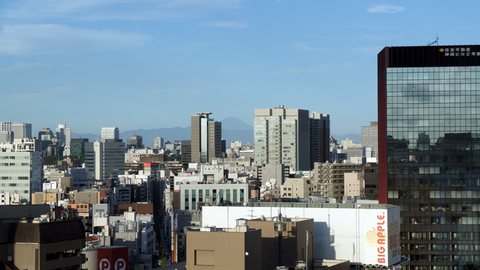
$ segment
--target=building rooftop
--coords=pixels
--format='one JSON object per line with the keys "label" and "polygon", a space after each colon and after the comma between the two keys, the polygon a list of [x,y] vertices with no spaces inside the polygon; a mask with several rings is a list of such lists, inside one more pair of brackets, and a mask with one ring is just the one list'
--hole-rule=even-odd
{"label": "building rooftop", "polygon": [[315,203],[293,202],[250,202],[242,204],[235,204],[236,207],[242,205],[248,207],[279,207],[286,208],[284,207],[301,208],[333,208],[368,209],[388,209],[398,207],[398,206],[387,204],[370,204],[348,203]]}

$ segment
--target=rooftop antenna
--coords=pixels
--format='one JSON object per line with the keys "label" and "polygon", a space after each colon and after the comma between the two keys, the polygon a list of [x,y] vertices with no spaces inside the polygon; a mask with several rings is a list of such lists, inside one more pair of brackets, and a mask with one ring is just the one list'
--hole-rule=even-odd
{"label": "rooftop antenna", "polygon": [[438,35],[438,31],[437,34],[435,41],[431,42],[428,43],[427,46],[431,46],[435,44],[438,45],[438,39],[439,41]]}

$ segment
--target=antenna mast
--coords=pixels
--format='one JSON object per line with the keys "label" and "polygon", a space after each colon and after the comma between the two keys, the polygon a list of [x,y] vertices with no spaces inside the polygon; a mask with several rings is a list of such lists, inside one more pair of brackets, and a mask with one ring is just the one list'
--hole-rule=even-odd
{"label": "antenna mast", "polygon": [[427,46],[431,46],[435,44],[438,45],[438,39],[439,41],[438,35],[438,31],[437,34],[435,41],[431,42],[428,43]]}

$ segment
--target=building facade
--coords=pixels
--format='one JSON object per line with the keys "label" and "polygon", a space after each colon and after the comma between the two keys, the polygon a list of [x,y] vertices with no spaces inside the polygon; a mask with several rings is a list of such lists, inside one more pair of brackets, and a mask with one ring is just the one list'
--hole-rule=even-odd
{"label": "building facade", "polygon": [[12,132],[11,137],[12,135],[12,140],[16,139],[31,138],[32,136],[32,124],[30,123],[24,123],[6,122],[2,122],[1,125],[2,127],[2,131],[8,131]]}
{"label": "building facade", "polygon": [[309,111],[300,109],[285,109],[283,104],[272,109],[255,109],[254,130],[255,166],[260,166],[264,164],[284,164],[290,167],[291,171],[309,170],[309,161],[310,157],[309,146],[310,142],[309,137]]}
{"label": "building facade", "polygon": [[314,170],[314,162],[325,162],[330,161],[330,116],[327,114],[322,114],[313,112],[309,114],[310,128],[310,170]]}
{"label": "building facade", "polygon": [[198,203],[202,203],[206,202],[215,205],[219,204],[240,203],[248,202],[249,195],[249,188],[247,183],[231,184],[203,184],[196,183],[194,184],[183,184],[179,185],[180,195],[180,210],[198,210]]}
{"label": "building facade", "polygon": [[93,172],[95,179],[100,180],[115,177],[124,174],[125,168],[125,143],[122,141],[117,141],[108,139],[104,142],[88,142],[84,143],[85,149],[85,167],[91,172]]}
{"label": "building facade", "polygon": [[221,122],[215,121],[208,116],[212,113],[206,112],[208,113],[197,113],[197,115],[191,116],[191,162],[200,163],[208,163],[212,157],[222,157],[222,129]]}
{"label": "building facade", "polygon": [[65,146],[70,145],[71,137],[71,129],[66,127],[66,124],[64,123],[60,123],[57,128],[56,131],[57,139],[59,140],[59,144],[62,146]]}
{"label": "building facade", "polygon": [[260,230],[249,229],[245,226],[233,230],[210,228],[203,228],[199,231],[186,231],[188,242],[186,253],[187,269],[210,269],[214,270],[229,269],[247,269],[258,270],[262,269],[262,239]]}
{"label": "building facade", "polygon": [[43,157],[41,152],[0,152],[0,192],[3,193],[18,194],[21,203],[31,203],[31,194],[42,190],[43,174]]}
{"label": "building facade", "polygon": [[378,200],[378,164],[366,164],[363,169],[364,174],[365,186],[365,190],[364,194],[367,199],[372,200]]}
{"label": "building facade", "polygon": [[127,137],[127,149],[133,149],[131,148],[138,149],[143,149],[143,137],[139,135],[133,135],[135,136]]}
{"label": "building facade", "polygon": [[87,138],[75,138],[70,140],[70,155],[73,156],[81,156],[85,154],[85,143],[86,143],[90,140]]}
{"label": "building facade", "polygon": [[[242,206],[231,206],[227,207],[215,206],[203,206],[202,211],[202,224],[222,228],[234,228],[237,219],[265,219],[274,218],[281,213],[282,218],[309,219],[313,218],[313,229],[297,227],[297,239],[302,240],[306,238],[304,229],[308,230],[309,239],[314,245],[314,255],[309,257],[333,260],[338,259],[349,260],[352,265],[364,266],[364,269],[375,268],[392,268],[402,262],[400,245],[399,241],[400,233],[399,228],[400,210],[398,206],[382,204],[346,203],[339,204],[329,203],[290,203],[249,202]],[[284,252],[298,253],[293,249],[288,249]],[[258,228],[250,223],[252,221],[247,221],[249,227]]]}
{"label": "building facade", "polygon": [[11,143],[12,141],[12,136],[11,131],[0,131],[0,144],[7,143]]}
{"label": "building facade", "polygon": [[156,137],[155,139],[154,137],[154,149],[159,149],[164,148],[164,138],[160,137]]}
{"label": "building facade", "polygon": [[361,164],[335,163],[328,163],[315,163],[314,176],[314,182],[316,183],[319,195],[328,198],[333,198],[338,202],[342,201],[343,196],[345,196],[345,173],[357,172],[361,171]]}
{"label": "building facade", "polygon": [[101,141],[104,142],[108,139],[113,140],[119,140],[119,129],[116,127],[103,127],[101,131]]}
{"label": "building facade", "polygon": [[409,257],[412,261],[411,269],[459,269],[469,265],[480,266],[480,232],[480,136],[480,46],[476,45],[463,46],[387,47],[378,54],[378,115],[379,159],[379,202],[401,206],[401,228],[402,254]]}
{"label": "building facade", "polygon": [[378,152],[378,122],[372,122],[371,121],[370,126],[362,126],[361,129],[361,134],[362,140],[361,145],[363,148],[367,147],[371,147],[372,151],[372,157],[376,157]]}

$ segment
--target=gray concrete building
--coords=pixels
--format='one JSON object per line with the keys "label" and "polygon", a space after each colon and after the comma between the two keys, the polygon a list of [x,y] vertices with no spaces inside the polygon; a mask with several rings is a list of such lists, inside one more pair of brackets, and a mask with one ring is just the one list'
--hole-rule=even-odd
{"label": "gray concrete building", "polygon": [[12,141],[12,135],[11,131],[0,131],[0,144],[5,143],[11,143]]}
{"label": "gray concrete building", "polygon": [[144,148],[143,143],[143,137],[139,135],[135,135],[133,136],[127,137],[127,149],[133,149],[131,148],[138,149],[142,149]]}
{"label": "gray concrete building", "polygon": [[283,104],[272,109],[255,109],[254,128],[255,166],[260,166],[263,164],[284,164],[290,167],[291,171],[309,170],[310,151],[309,148],[310,141],[309,137],[309,111],[301,109],[285,109]]}
{"label": "gray concrete building", "polygon": [[164,148],[164,138],[159,137],[155,137],[157,138],[154,138],[154,147],[155,149],[159,149]]}
{"label": "gray concrete building", "polygon": [[12,135],[12,140],[16,139],[31,138],[32,136],[32,124],[30,123],[24,123],[6,122],[2,122],[1,125],[2,131],[8,131],[12,132],[11,137]]}
{"label": "gray concrete building", "polygon": [[116,127],[103,127],[101,131],[101,142],[105,142],[107,139],[114,140],[119,140],[119,129]]}
{"label": "gray concrete building", "polygon": [[362,141],[361,143],[362,147],[371,147],[374,156],[372,157],[377,157],[378,149],[378,122],[370,122],[370,126],[362,126],[361,129],[361,133]]}
{"label": "gray concrete building", "polygon": [[85,166],[91,173],[92,171],[96,180],[101,180],[113,177],[118,177],[118,175],[124,174],[125,168],[125,142],[112,140],[107,139],[105,142],[88,142],[84,143],[85,147]]}

